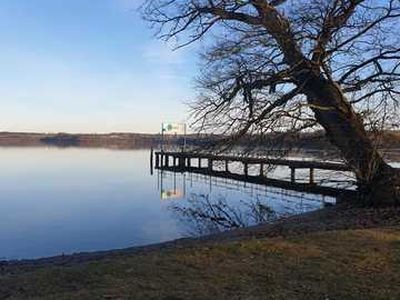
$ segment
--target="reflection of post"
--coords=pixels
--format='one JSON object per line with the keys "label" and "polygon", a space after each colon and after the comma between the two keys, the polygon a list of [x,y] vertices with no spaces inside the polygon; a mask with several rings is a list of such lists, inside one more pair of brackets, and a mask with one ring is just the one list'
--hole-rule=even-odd
{"label": "reflection of post", "polygon": [[300,208],[301,212],[305,211],[303,209],[303,196],[301,196]]}
{"label": "reflection of post", "polygon": [[161,170],[157,169],[157,190],[160,190],[160,171]]}
{"label": "reflection of post", "polygon": [[174,171],[174,193],[176,193],[176,174]]}
{"label": "reflection of post", "polygon": [[183,196],[186,197],[186,173],[183,173],[183,177],[182,175],[183,179]]}
{"label": "reflection of post", "polygon": [[161,169],[160,174],[160,198],[162,198],[163,190],[163,169]]}

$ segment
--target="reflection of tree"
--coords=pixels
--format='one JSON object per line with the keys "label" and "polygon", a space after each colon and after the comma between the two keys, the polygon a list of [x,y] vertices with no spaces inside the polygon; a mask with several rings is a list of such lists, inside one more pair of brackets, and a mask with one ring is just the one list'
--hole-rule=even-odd
{"label": "reflection of tree", "polygon": [[269,222],[277,217],[275,212],[267,205],[262,203],[259,199],[248,201],[241,201],[235,205],[228,204],[225,198],[221,196],[215,201],[211,199],[209,195],[192,193],[184,204],[175,204],[169,207],[176,215],[181,222],[187,226],[188,232],[193,235],[202,235],[214,233],[236,228],[245,227],[252,225]]}

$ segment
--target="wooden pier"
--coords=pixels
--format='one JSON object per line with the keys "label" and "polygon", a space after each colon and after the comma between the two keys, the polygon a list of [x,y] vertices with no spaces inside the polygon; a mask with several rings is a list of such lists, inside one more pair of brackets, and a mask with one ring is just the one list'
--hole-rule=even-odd
{"label": "wooden pier", "polygon": [[[155,159],[155,168],[175,172],[188,172],[204,174],[247,182],[268,185],[298,191],[331,196],[338,196],[344,193],[356,193],[354,191],[331,187],[316,185],[314,178],[315,169],[336,171],[351,172],[350,168],[344,164],[339,163],[311,161],[263,158],[225,155],[217,155],[204,153],[188,152],[166,152],[158,151],[151,154]],[[271,178],[268,177],[265,171],[265,166],[272,166],[287,166],[290,170],[290,181]],[[309,169],[309,179],[307,183],[301,182],[296,182],[296,169]],[[230,172],[229,165],[234,162],[242,164],[243,170],[242,174]],[[249,175],[249,166],[257,166],[257,175]],[[215,170],[214,166],[218,162],[223,162],[223,170]]]}

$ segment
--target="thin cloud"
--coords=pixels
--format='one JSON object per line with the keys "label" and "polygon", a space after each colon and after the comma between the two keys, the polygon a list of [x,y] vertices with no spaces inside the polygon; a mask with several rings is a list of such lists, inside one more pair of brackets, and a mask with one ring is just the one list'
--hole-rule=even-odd
{"label": "thin cloud", "polygon": [[185,62],[184,55],[184,51],[175,51],[166,43],[154,41],[146,44],[143,48],[143,58],[150,63],[154,63],[162,65],[171,65],[182,64]]}

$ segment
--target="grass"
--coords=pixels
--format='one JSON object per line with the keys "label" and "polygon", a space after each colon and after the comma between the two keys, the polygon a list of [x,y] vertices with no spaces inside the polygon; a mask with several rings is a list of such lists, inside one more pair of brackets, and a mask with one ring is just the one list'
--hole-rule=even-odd
{"label": "grass", "polygon": [[200,243],[196,246],[152,251],[144,253],[114,255],[94,261],[82,263],[73,263],[62,266],[7,266],[0,270],[0,299],[171,299],[352,299],[400,299],[400,226],[389,228],[329,231],[306,234],[283,238],[274,238],[252,239],[209,244]]}

